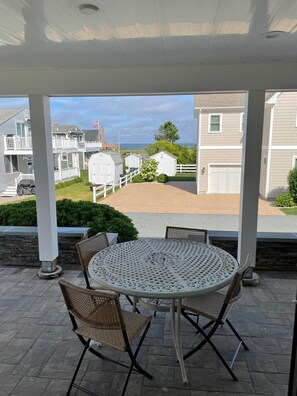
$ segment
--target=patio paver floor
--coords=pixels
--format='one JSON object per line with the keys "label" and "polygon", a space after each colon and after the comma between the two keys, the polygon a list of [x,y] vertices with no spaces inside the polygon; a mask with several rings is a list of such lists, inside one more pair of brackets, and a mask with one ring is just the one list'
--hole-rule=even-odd
{"label": "patio paver floor", "polygon": [[[232,312],[232,321],[250,347],[250,352],[240,351],[234,369],[239,378],[239,382],[234,382],[208,346],[186,361],[186,368],[189,379],[188,386],[182,383],[179,366],[176,360],[170,328],[170,320],[168,315],[160,313],[154,318],[140,355],[140,362],[155,377],[151,381],[137,374],[132,375],[127,392],[127,396],[151,395],[190,396],[209,396],[228,395],[233,396],[262,395],[285,396],[287,392],[288,374],[289,370],[294,307],[292,303],[296,289],[297,273],[261,272],[261,284],[254,288],[245,287],[242,299],[237,303]],[[25,269],[0,267],[0,382],[0,395],[5,396],[65,395],[71,377],[81,350],[81,344],[71,330],[71,326],[58,285],[58,280],[38,280],[36,269],[30,268]],[[125,375],[123,369],[102,361],[87,353],[79,375],[79,381],[90,389],[101,395],[116,396],[120,393]],[[222,328],[215,339],[217,344],[229,355],[235,344],[233,337],[228,329]],[[192,328],[183,320],[182,331],[184,351],[190,346],[195,336]],[[63,277],[76,284],[84,284],[79,270],[66,270]],[[105,352],[124,361],[124,355],[104,347]],[[72,394],[82,394],[74,390]],[[122,303],[127,304],[124,297]]]}

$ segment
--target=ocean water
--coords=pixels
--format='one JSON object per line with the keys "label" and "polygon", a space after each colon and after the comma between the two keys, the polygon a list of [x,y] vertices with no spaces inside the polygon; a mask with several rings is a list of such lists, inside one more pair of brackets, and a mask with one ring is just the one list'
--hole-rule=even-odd
{"label": "ocean water", "polygon": [[[120,145],[120,149],[127,150],[134,150],[138,149],[139,150],[143,150],[150,144],[155,143],[153,142],[151,143],[121,143]],[[192,148],[193,147],[195,143],[178,143],[183,146],[187,146],[190,148]]]}

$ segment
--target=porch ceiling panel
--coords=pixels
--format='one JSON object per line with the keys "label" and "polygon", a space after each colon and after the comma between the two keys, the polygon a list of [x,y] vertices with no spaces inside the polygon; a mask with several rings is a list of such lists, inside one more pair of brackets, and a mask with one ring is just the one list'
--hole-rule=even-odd
{"label": "porch ceiling panel", "polygon": [[[297,63],[297,4],[295,0],[212,0],[187,0],[183,1],[171,0],[92,0],[88,1],[100,9],[96,12],[88,15],[79,11],[79,6],[84,0],[0,0],[0,71],[45,71],[47,76],[43,83],[50,78],[48,71],[61,71],[106,70],[117,79],[117,69],[141,71],[142,79],[146,74],[144,69],[154,67],[159,69],[180,67],[181,75],[187,73],[188,68],[200,68],[206,66],[236,66],[249,65],[255,79],[259,64],[269,68],[276,63],[282,65]],[[187,91],[188,84],[167,83],[165,77],[165,86],[168,86],[168,92]],[[122,88],[120,83],[118,93],[138,93],[140,87],[133,83],[129,91]],[[266,38],[265,31],[280,30],[285,32],[272,39]],[[59,82],[60,94],[70,94],[65,84]],[[41,92],[36,84],[25,93]],[[277,86],[277,79],[282,77],[278,73],[271,81]],[[23,83],[20,73],[17,78]],[[83,94],[75,90],[72,94]],[[52,90],[43,92],[55,94]],[[280,84],[277,88],[287,88]],[[276,88],[268,84],[267,88]],[[104,90],[96,93],[108,93]],[[19,94],[24,93],[21,87]],[[165,91],[162,86],[159,91]],[[116,93],[111,88],[110,93]],[[92,94],[86,90],[85,94]],[[147,84],[155,82],[151,80]]]}

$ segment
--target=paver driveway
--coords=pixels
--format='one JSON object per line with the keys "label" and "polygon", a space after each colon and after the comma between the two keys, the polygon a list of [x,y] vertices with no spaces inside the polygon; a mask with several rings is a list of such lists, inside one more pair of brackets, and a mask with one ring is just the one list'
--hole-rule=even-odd
{"label": "paver driveway", "polygon": [[[239,214],[239,194],[211,194],[195,195],[195,182],[171,182],[166,184],[156,183],[152,183],[130,184],[124,188],[102,200],[101,202],[109,205],[122,212],[161,213],[180,213],[203,214],[227,214],[234,215]],[[264,200],[259,199],[259,215],[272,215],[281,216],[285,214]]]}

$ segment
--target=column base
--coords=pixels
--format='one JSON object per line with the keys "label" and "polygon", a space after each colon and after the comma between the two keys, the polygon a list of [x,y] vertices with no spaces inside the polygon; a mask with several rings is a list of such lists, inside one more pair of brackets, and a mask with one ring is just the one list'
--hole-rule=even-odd
{"label": "column base", "polygon": [[38,277],[41,279],[51,279],[56,278],[61,275],[63,271],[62,272],[62,267],[61,267],[57,265],[54,271],[52,272],[45,272],[41,267],[38,272]]}
{"label": "column base", "polygon": [[245,286],[255,286],[259,285],[260,281],[260,279],[257,273],[253,272],[253,270],[250,266],[246,272],[245,272],[242,280],[242,284]]}

